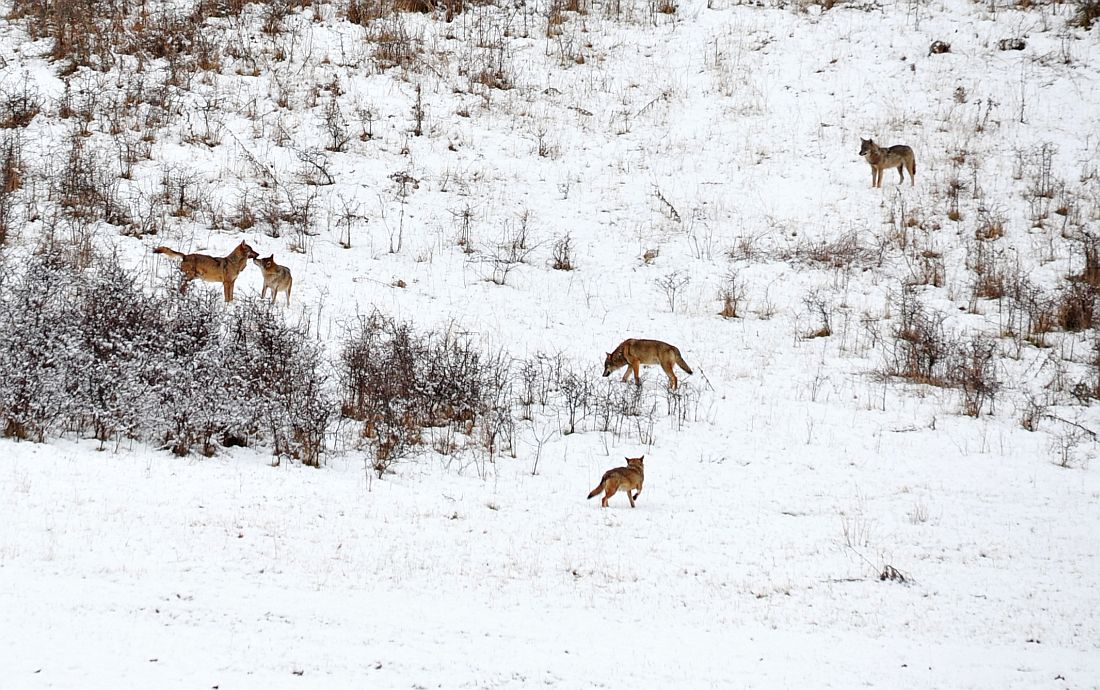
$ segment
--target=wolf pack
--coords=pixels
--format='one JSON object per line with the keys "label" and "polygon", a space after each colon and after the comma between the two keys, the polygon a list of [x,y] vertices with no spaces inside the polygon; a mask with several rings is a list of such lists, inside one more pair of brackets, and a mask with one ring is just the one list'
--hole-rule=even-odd
{"label": "wolf pack", "polygon": [[[151,251],[180,261],[179,268],[182,274],[180,292],[184,293],[195,278],[208,282],[222,283],[225,303],[233,300],[235,282],[251,260],[263,275],[262,300],[270,290],[271,302],[275,303],[277,295],[282,292],[289,307],[293,278],[289,268],[276,263],[273,254],[263,259],[246,241],[242,241],[227,256],[219,257],[196,253],[183,253],[160,245]],[[659,365],[667,377],[669,389],[674,390],[679,386],[674,365],[690,375],[694,373],[675,346],[661,340],[628,338],[605,356],[603,376],[608,377],[617,370],[626,367],[621,381],[626,382],[633,372],[635,384],[641,386],[640,365]],[[910,184],[915,185],[916,164],[913,149],[906,145],[878,146],[873,139],[862,139],[859,154],[871,167],[873,189],[881,187],[883,172],[895,168],[900,176],[899,184],[905,182],[905,172],[909,172]],[[621,490],[626,494],[631,508],[635,507],[644,479],[644,456],[626,459],[628,465],[610,469],[602,475],[600,483],[589,493],[588,500],[602,493],[601,507],[606,508],[611,497]]]}

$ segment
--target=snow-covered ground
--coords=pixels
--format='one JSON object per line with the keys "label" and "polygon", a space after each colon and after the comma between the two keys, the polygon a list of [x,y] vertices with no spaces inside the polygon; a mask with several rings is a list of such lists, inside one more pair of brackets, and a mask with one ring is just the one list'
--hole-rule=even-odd
{"label": "snow-covered ground", "polygon": [[[1089,433],[1100,419],[1066,391],[1088,379],[1093,332],[1048,334],[1042,348],[1010,336],[1002,302],[974,298],[976,233],[992,217],[1004,227],[990,255],[1050,291],[1085,267],[1079,236],[1100,229],[1100,33],[1066,28],[1069,6],[1015,7],[952,1],[822,9],[683,2],[668,16],[641,2],[565,13],[548,38],[547,7],[528,12],[475,7],[449,25],[415,14],[401,20],[423,51],[409,69],[372,69],[373,44],[331,4],[289,15],[282,38],[261,33],[258,22],[211,22],[236,36],[219,68],[175,91],[181,113],[156,134],[117,194],[160,231],[137,239],[101,223],[93,238],[161,289],[177,267],[149,253],[157,245],[224,255],[242,238],[294,271],[294,301],[287,314],[336,349],[347,319],[375,308],[426,329],[448,324],[515,358],[557,353],[599,379],[604,354],[625,337],[661,338],[678,346],[696,374],[682,377],[684,414],[668,413],[660,369],[646,369],[644,385],[660,408],[653,428],[561,435],[562,418],[545,409],[520,425],[516,457],[425,453],[377,479],[350,434],[337,434],[322,469],[272,462],[267,448],[223,449],[212,458],[181,458],[138,443],[110,447],[64,434],[40,445],[0,440],[0,686],[7,688],[528,688],[855,688],[1100,688],[1100,490]],[[963,415],[959,392],[882,377],[906,282],[953,329],[999,337],[998,397],[978,418]],[[36,43],[13,21],[2,26],[0,88],[31,81],[47,103],[22,133],[28,180],[54,172],[73,120],[59,116],[64,81]],[[605,470],[644,453],[647,483],[634,511],[619,494],[605,511],[585,497]],[[859,138],[915,148],[918,184],[897,186],[894,170],[873,190]],[[138,72],[121,60],[113,79],[85,69],[71,76],[70,91],[107,100]],[[18,258],[44,233],[51,200],[41,199],[4,251]],[[264,225],[265,206],[301,207],[313,195],[308,233]],[[343,152],[325,152],[324,111],[336,102],[352,134]],[[84,147],[117,165],[119,135],[95,118]],[[202,197],[193,215],[173,215],[161,192],[170,177]],[[718,316],[731,269],[744,290],[739,319]],[[525,261],[500,274],[500,255],[526,227]],[[334,185],[305,184],[304,154],[319,155]],[[574,271],[551,269],[553,244],[570,235]],[[261,274],[250,266],[236,285],[241,300],[259,294]],[[224,222],[246,206],[262,221],[241,234]],[[512,88],[487,89],[475,75],[502,72]],[[1026,38],[1024,51],[997,50],[1007,37]],[[920,280],[926,262],[942,271],[942,281]],[[419,85],[423,135],[412,134]],[[1036,432],[1020,423],[1041,402]],[[951,43],[950,53],[928,54],[933,39]],[[832,335],[809,339],[826,315]],[[1029,191],[1052,180],[1050,199]],[[164,62],[147,63],[151,83]]]}

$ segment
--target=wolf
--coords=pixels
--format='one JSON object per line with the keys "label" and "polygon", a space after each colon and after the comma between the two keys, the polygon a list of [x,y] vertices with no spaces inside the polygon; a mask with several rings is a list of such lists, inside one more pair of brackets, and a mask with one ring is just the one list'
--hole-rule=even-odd
{"label": "wolf", "polygon": [[601,502],[602,507],[608,507],[608,501],[619,489],[625,489],[631,508],[635,507],[635,503],[642,489],[644,477],[644,456],[636,458],[626,458],[627,466],[614,468],[604,473],[598,486],[589,493],[588,500],[602,492],[605,494]]}
{"label": "wolf", "polygon": [[684,360],[676,347],[662,341],[645,339],[627,339],[618,345],[613,352],[606,354],[603,376],[606,377],[619,368],[627,366],[621,381],[626,381],[632,371],[636,384],[640,385],[639,364],[660,364],[667,376],[672,390],[678,387],[678,381],[673,369],[674,363],[690,375],[694,373]]}
{"label": "wolf", "polygon": [[261,271],[263,275],[263,286],[260,297],[263,298],[268,290],[271,289],[271,300],[274,304],[279,291],[285,292],[287,307],[290,303],[290,296],[293,279],[289,268],[276,264],[273,254],[265,258],[254,258],[253,262]]}
{"label": "wolf", "polygon": [[911,147],[904,145],[896,145],[885,148],[880,147],[874,143],[872,139],[861,139],[861,147],[859,153],[870,164],[872,171],[872,187],[881,187],[882,174],[885,169],[897,167],[900,178],[899,182],[904,182],[904,175],[903,168],[908,169],[911,181],[911,185],[915,185],[915,176],[916,166],[914,153]]}
{"label": "wolf", "polygon": [[181,259],[180,269],[184,277],[180,287],[181,293],[185,292],[191,281],[198,278],[208,282],[222,282],[225,302],[232,301],[235,281],[240,273],[247,265],[248,259],[260,256],[244,240],[226,257],[216,257],[196,253],[184,254],[163,246],[153,249],[153,253],[164,254],[172,258]]}

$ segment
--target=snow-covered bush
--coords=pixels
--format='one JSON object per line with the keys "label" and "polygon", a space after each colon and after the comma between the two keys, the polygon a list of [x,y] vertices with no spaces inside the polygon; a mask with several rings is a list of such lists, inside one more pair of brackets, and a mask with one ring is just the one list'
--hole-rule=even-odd
{"label": "snow-covered bush", "polygon": [[148,295],[114,257],[94,257],[86,270],[60,251],[42,251],[17,272],[11,263],[0,263],[0,423],[6,436],[42,441],[51,433],[69,432],[103,441],[137,439],[165,444],[178,454],[187,454],[196,448],[209,455],[222,445],[269,441],[276,455],[294,457],[309,465],[318,465],[325,446],[324,438],[335,407],[326,393],[327,365],[321,348],[303,328],[291,326],[267,302],[239,300],[227,310],[217,290],[192,290],[182,295],[171,289]]}
{"label": "snow-covered bush", "polygon": [[50,252],[32,256],[18,273],[10,261],[0,262],[0,421],[5,436],[42,442],[73,413],[70,377],[76,364],[73,360],[79,334],[75,326],[73,303],[75,268],[58,253]]}
{"label": "snow-covered bush", "polygon": [[154,394],[167,323],[166,310],[168,299],[145,295],[136,282],[136,277],[122,268],[114,255],[96,262],[92,270],[73,274],[73,329],[75,333],[67,361],[72,365],[70,374],[71,412],[70,426],[79,433],[91,433],[100,441],[139,437],[145,429],[148,412],[155,402]]}
{"label": "snow-covered bush", "polygon": [[302,328],[290,325],[281,316],[282,312],[265,300],[242,301],[228,317],[228,330],[222,356],[231,379],[241,382],[248,409],[240,411],[250,433],[259,432],[273,444],[275,455],[292,457],[307,465],[318,466],[323,452],[325,433],[334,414],[334,405],[327,393],[328,366],[321,346]]}

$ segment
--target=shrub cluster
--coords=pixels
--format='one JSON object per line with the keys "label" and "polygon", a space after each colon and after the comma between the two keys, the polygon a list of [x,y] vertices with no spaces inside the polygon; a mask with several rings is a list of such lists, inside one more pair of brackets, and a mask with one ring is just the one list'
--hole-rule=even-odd
{"label": "shrub cluster", "polygon": [[115,257],[44,246],[18,267],[0,255],[0,435],[39,442],[65,434],[117,444],[130,440],[152,443],[182,456],[196,451],[208,456],[223,446],[263,444],[277,456],[319,466],[339,416],[360,423],[359,435],[372,467],[380,476],[396,461],[431,447],[444,454],[466,446],[492,461],[502,452],[515,456],[517,431],[537,413],[556,419],[561,434],[594,431],[635,436],[644,443],[652,443],[662,397],[674,424],[681,425],[696,415],[699,393],[688,383],[668,392],[596,378],[592,368],[577,367],[563,357],[538,354],[523,361],[483,351],[472,338],[451,328],[421,331],[377,311],[348,325],[333,362],[305,329],[287,324],[280,309],[263,300],[239,299],[225,306],[219,290],[190,290],[184,295],[169,285],[148,294]]}
{"label": "shrub cluster", "polygon": [[901,306],[900,318],[894,333],[894,340],[888,343],[886,375],[902,377],[912,382],[959,390],[962,396],[962,413],[977,417],[986,409],[991,410],[1000,384],[996,369],[996,341],[991,337],[980,334],[965,335],[953,332],[945,326],[946,314],[927,310],[908,290]]}
{"label": "shrub cluster", "polygon": [[371,452],[373,469],[381,476],[393,462],[410,454],[424,442],[423,429],[451,427],[469,436],[478,428],[489,454],[497,452],[501,441],[510,441],[514,427],[510,410],[510,363],[503,355],[485,356],[468,338],[451,331],[419,333],[410,326],[376,311],[349,326],[340,354],[338,366],[343,416],[363,422],[363,435]]}
{"label": "shrub cluster", "polygon": [[[652,443],[661,395],[660,391],[596,378],[594,370],[576,367],[563,357],[539,353],[519,361],[500,354],[486,355],[468,338],[451,330],[420,332],[377,311],[349,326],[337,363],[342,416],[359,422],[372,467],[381,477],[394,462],[430,444],[440,452],[453,452],[456,434],[473,443],[492,460],[500,453],[515,455],[517,430],[522,422],[532,421],[536,412],[556,418],[560,434],[594,431],[635,436],[643,443]],[[679,426],[695,416],[698,405],[698,392],[688,383],[664,394],[668,413]],[[441,431],[446,443],[432,442],[438,439]]]}
{"label": "shrub cluster", "polygon": [[332,409],[325,392],[326,368],[320,348],[300,329],[287,325],[268,303],[257,300],[235,302],[231,309],[225,309],[216,291],[191,290],[186,296],[170,289],[147,295],[114,257],[94,258],[90,267],[82,270],[73,260],[56,251],[44,250],[17,270],[8,262],[0,262],[0,427],[4,436],[39,441],[64,432],[93,437],[105,443],[133,439],[162,444],[181,456],[195,449],[210,455],[219,445],[248,444],[256,440],[269,441],[277,455],[299,458],[305,464],[319,464]]}

